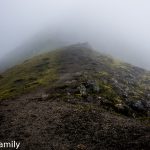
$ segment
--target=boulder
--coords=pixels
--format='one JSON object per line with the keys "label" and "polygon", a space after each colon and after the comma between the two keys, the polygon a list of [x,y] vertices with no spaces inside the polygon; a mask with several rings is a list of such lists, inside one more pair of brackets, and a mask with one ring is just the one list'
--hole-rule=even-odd
{"label": "boulder", "polygon": [[150,109],[150,103],[147,101],[139,100],[137,101],[133,102],[135,101],[131,101],[130,105],[132,109],[136,110],[137,111],[148,111],[146,110]]}
{"label": "boulder", "polygon": [[133,109],[134,108],[137,110],[144,110],[144,106],[142,102],[143,101],[138,100],[137,102],[133,103],[132,107],[133,105]]}

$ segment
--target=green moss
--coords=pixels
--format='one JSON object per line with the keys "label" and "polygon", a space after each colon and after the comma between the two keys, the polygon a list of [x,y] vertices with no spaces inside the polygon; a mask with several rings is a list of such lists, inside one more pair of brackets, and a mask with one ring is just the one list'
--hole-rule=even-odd
{"label": "green moss", "polygon": [[58,79],[57,68],[59,67],[57,61],[58,60],[57,57],[59,57],[57,51],[54,51],[49,53],[35,57],[30,60],[27,61],[20,65],[16,66],[2,74],[3,78],[0,81],[0,99],[2,99],[11,98],[21,94],[32,90],[42,85],[46,85],[53,84],[51,83]]}
{"label": "green moss", "polygon": [[99,71],[99,76],[103,77],[107,76],[105,77],[109,76],[108,72],[102,71],[100,73]]}
{"label": "green moss", "polygon": [[110,101],[114,104],[116,104],[122,101],[121,99],[112,87],[111,85],[103,83],[104,82],[99,82],[100,90],[100,95],[106,99]]}

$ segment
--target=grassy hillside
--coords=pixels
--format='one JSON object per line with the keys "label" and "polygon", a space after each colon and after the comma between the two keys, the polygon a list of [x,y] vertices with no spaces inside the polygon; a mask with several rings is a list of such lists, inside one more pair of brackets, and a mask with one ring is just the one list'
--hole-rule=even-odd
{"label": "grassy hillside", "polygon": [[53,50],[64,46],[68,44],[67,43],[61,40],[56,37],[50,38],[49,36],[43,35],[44,36],[39,35],[39,37],[37,36],[29,40],[29,41],[22,45],[18,47],[1,58],[0,63],[0,72],[3,72],[9,68],[10,68],[20,63],[22,63],[27,59],[29,59],[33,57]]}
{"label": "grassy hillside", "polygon": [[[86,44],[80,44],[74,45],[60,49],[34,57],[31,59],[27,60],[22,64],[16,66],[8,70],[1,75],[0,82],[0,99],[8,99],[13,98],[22,94],[33,91],[37,88],[50,87],[55,86],[53,87],[68,86],[71,90],[72,84],[67,84],[73,80],[77,81],[73,83],[76,89],[85,90],[85,97],[92,96],[101,97],[105,101],[104,103],[110,106],[114,109],[124,109],[120,111],[129,111],[125,113],[131,113],[127,106],[129,105],[136,109],[140,109],[142,114],[148,113],[149,102],[150,84],[150,73],[141,68],[135,67],[129,64],[123,63],[110,57],[101,54],[92,50],[89,45],[85,43]],[[96,93],[87,89],[86,84],[93,86],[96,88],[100,90]],[[70,94],[76,98],[83,99],[82,95],[79,91],[76,95],[74,92]],[[63,99],[63,94],[60,94],[60,98]],[[61,90],[56,93],[59,94]]]}
{"label": "grassy hillside", "polygon": [[88,44],[84,43],[62,48],[33,58],[25,61],[25,62],[10,69],[0,75],[0,117],[1,121],[0,126],[0,141],[10,141],[13,139],[22,143],[20,149],[25,150],[27,149],[38,150],[42,149],[47,150],[51,149],[56,150],[100,150],[98,149],[107,150],[133,150],[137,149],[146,150],[150,150],[150,72],[140,68],[119,61],[108,56],[106,56],[92,50]]}
{"label": "grassy hillside", "polygon": [[19,65],[16,66],[8,70],[1,75],[0,84],[0,99],[2,99],[11,98],[21,94],[29,91],[35,89],[35,87],[44,86],[50,84],[58,78],[57,71],[58,65],[59,67],[58,60],[58,55],[59,55],[56,50],[52,52],[42,55],[40,55],[31,59],[25,61],[23,64]]}

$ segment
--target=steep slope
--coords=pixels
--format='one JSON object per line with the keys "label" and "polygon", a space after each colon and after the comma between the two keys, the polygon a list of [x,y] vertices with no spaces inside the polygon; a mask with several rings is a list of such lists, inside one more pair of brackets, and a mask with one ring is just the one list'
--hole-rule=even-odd
{"label": "steep slope", "polygon": [[48,51],[56,49],[61,47],[67,45],[67,42],[65,42],[61,40],[56,37],[50,38],[45,35],[43,35],[43,36],[39,38],[37,37],[30,40],[30,42],[26,42],[25,44],[20,46],[7,54],[3,57],[3,60],[1,57],[0,64],[0,72],[2,72],[20,63],[21,63],[27,59],[32,58],[34,56],[36,56]]}
{"label": "steep slope", "polygon": [[2,121],[0,125],[0,140],[9,140],[14,139],[21,142],[21,149],[77,149],[81,150],[88,149],[116,149],[150,149],[150,128],[149,124],[150,100],[150,72],[145,70],[119,61],[107,56],[101,54],[92,50],[88,43],[78,44],[69,46],[44,54],[35,57],[26,61],[22,64],[14,67],[1,74],[0,79],[0,117]]}

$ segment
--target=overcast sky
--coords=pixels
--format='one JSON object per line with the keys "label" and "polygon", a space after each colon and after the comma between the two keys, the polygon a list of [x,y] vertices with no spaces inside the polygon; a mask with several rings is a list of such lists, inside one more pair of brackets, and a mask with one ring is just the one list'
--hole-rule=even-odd
{"label": "overcast sky", "polygon": [[7,53],[11,51],[31,37],[42,30],[47,29],[51,32],[55,32],[59,35],[65,40],[84,41],[89,41],[93,47],[100,51],[107,53],[136,65],[150,69],[150,0],[0,0],[0,59]]}

